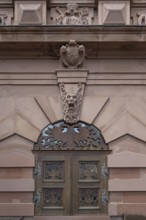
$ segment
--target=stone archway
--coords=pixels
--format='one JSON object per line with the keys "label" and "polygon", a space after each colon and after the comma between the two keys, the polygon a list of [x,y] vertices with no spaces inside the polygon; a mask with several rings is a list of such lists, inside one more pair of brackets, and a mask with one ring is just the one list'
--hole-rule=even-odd
{"label": "stone archway", "polygon": [[34,147],[34,153],[36,158],[35,181],[36,185],[35,194],[35,215],[53,216],[54,215],[100,215],[107,214],[107,203],[108,199],[107,192],[107,183],[108,177],[106,159],[109,150],[99,130],[94,126],[84,122],[80,121],[77,123],[72,125],[66,124],[63,120],[49,125],[43,129],[37,143]]}

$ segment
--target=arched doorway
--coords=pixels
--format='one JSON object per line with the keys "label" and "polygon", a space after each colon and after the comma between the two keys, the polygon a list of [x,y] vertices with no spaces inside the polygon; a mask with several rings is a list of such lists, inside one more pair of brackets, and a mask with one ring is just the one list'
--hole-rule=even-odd
{"label": "arched doorway", "polygon": [[37,142],[34,147],[34,153],[36,158],[35,179],[35,215],[42,215],[47,216],[52,215],[102,215],[107,213],[107,202],[108,198],[107,187],[107,181],[108,177],[106,160],[109,150],[99,130],[94,126],[81,121],[73,125],[66,124],[63,120],[55,123],[51,124],[44,128]]}

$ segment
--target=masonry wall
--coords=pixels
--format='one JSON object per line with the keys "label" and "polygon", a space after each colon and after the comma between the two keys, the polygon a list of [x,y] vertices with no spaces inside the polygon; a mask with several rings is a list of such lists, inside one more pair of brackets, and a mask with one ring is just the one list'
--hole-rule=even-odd
{"label": "masonry wall", "polygon": [[[109,179],[108,185],[109,195],[109,209],[107,218],[112,217],[122,218],[123,215],[135,215],[146,216],[146,137],[145,133],[146,125],[146,96],[145,77],[146,61],[142,58],[113,58],[100,56],[99,58],[94,58],[86,59],[86,68],[89,72],[83,100],[82,109],[80,119],[86,122],[93,124],[101,130],[102,134],[112,153],[108,157]],[[4,219],[4,217],[23,217],[21,216],[31,217],[26,219],[40,219],[36,217],[34,218],[34,205],[33,198],[35,185],[33,175],[33,171],[35,164],[35,159],[32,151],[34,143],[36,142],[42,129],[48,124],[54,122],[63,118],[59,89],[56,74],[56,69],[60,68],[58,59],[43,58],[39,59],[33,58],[34,59],[20,58],[10,59],[5,56],[0,62],[0,143],[0,219]]]}

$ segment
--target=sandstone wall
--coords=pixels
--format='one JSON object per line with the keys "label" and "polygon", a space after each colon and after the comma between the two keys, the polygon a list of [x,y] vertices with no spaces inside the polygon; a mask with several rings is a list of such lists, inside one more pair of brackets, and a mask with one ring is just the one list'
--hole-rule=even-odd
{"label": "sandstone wall", "polygon": [[[86,61],[86,68],[89,72],[83,100],[82,109],[80,119],[86,122],[93,124],[100,129],[106,142],[110,146],[111,153],[108,157],[109,179],[108,187],[109,193],[109,216],[136,215],[141,215],[146,216],[146,139],[145,131],[146,127],[146,119],[145,115],[146,109],[145,69],[146,61],[143,59],[108,59],[101,58],[99,59],[91,59]],[[60,100],[59,88],[57,84],[56,71],[58,67],[58,61],[50,60],[5,59],[0,61],[1,65],[0,74],[0,141],[0,216],[34,216],[34,205],[33,200],[34,186],[33,171],[35,164],[35,159],[32,151],[34,143],[36,142],[42,129],[48,124],[62,119],[63,115]]]}

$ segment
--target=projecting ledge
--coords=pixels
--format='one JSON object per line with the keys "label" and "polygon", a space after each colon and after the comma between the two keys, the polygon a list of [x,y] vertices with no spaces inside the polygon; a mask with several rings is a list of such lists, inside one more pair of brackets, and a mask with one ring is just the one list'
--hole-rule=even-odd
{"label": "projecting ledge", "polygon": [[44,42],[49,43],[54,42],[58,43],[67,42],[72,39],[76,39],[77,42],[114,42],[112,41],[119,42],[145,42],[146,40],[146,26],[110,26],[112,25],[106,26],[93,25],[83,26],[74,26],[52,25],[46,26],[48,25],[44,25],[42,26],[1,26],[0,29],[0,42]]}
{"label": "projecting ledge", "polygon": [[65,70],[58,70],[56,71],[57,75],[58,84],[59,83],[86,83],[87,81],[88,74],[88,70],[78,69],[67,69]]}

